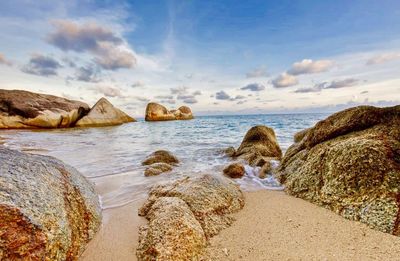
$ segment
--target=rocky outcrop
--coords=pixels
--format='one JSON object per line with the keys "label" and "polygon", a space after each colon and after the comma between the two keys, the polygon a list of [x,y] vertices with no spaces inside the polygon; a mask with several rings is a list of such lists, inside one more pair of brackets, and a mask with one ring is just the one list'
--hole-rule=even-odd
{"label": "rocky outcrop", "polygon": [[62,128],[74,126],[77,120],[88,113],[90,107],[86,104],[78,101],[74,101],[55,96],[35,93],[19,90],[0,90],[0,129],[3,128],[9,129],[14,128]]}
{"label": "rocky outcrop", "polygon": [[223,173],[227,176],[231,178],[239,178],[243,177],[245,173],[245,169],[243,165],[239,163],[232,163],[223,170]]}
{"label": "rocky outcrop", "polygon": [[159,197],[152,205],[146,215],[146,217],[149,221],[148,225],[141,227],[139,231],[139,242],[137,250],[137,256],[139,260],[199,260],[202,253],[206,245],[206,238],[203,230],[200,224],[197,220],[187,204],[181,199],[177,197]]}
{"label": "rocky outcrop", "polygon": [[318,123],[307,131],[302,134],[302,138],[288,149],[276,173],[288,193],[325,207],[349,219],[360,221],[378,230],[400,236],[400,230],[400,121],[400,106],[384,108],[378,108],[370,106],[360,106],[336,113]]}
{"label": "rocky outcrop", "polygon": [[148,121],[159,121],[180,120],[189,120],[194,118],[190,108],[186,106],[182,106],[178,109],[169,111],[167,108],[162,105],[155,103],[152,102],[147,105],[145,115],[145,120]]}
{"label": "rocky outcrop", "polygon": [[101,98],[91,109],[88,114],[79,120],[76,124],[77,127],[95,127],[108,126],[119,125],[125,123],[132,122],[136,121],[136,120],[117,108],[115,108],[106,98]]}
{"label": "rocky outcrop", "polygon": [[95,234],[101,223],[101,210],[98,198],[91,183],[73,168],[52,157],[27,154],[0,147],[0,260],[76,260],[83,250],[88,242]]}
{"label": "rocky outcrop", "polygon": [[174,156],[171,152],[164,150],[158,150],[149,155],[142,163],[142,165],[146,165],[148,166],[145,170],[144,175],[147,176],[153,176],[158,175],[162,173],[171,171],[179,162],[178,158]]}

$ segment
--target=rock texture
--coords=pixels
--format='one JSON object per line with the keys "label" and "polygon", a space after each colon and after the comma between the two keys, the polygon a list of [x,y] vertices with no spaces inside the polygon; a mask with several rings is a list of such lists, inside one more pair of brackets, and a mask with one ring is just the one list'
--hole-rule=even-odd
{"label": "rock texture", "polygon": [[84,249],[87,243],[95,234],[101,223],[101,210],[98,199],[92,185],[79,173],[73,168],[52,157],[27,154],[0,147],[0,260],[76,260]]}
{"label": "rock texture", "polygon": [[159,162],[161,163],[154,163],[148,166],[145,170],[144,175],[147,176],[154,176],[167,172],[172,171],[173,167],[173,166],[167,163]]}
{"label": "rock texture", "polygon": [[206,238],[200,224],[196,219],[189,207],[183,200],[177,197],[159,197],[151,207],[146,216],[149,221],[148,225],[141,227],[139,231],[139,242],[137,252],[138,260],[199,260],[202,253],[206,245]]}
{"label": "rock texture", "polygon": [[77,120],[89,112],[89,106],[83,102],[69,100],[59,97],[19,90],[0,90],[0,128],[62,128],[74,126]]}
{"label": "rock texture", "polygon": [[285,187],[289,194],[305,199],[332,210],[349,219],[361,221],[378,230],[400,236],[400,106],[384,108],[378,108],[370,106],[360,106],[335,113],[326,119],[319,122],[313,127],[298,136],[298,141],[288,149],[276,174]]}
{"label": "rock texture", "polygon": [[[230,214],[242,209],[244,205],[244,197],[238,186],[226,178],[222,177],[218,178],[210,175],[193,178],[185,178],[166,185],[157,185],[151,189],[149,197],[147,201],[139,211],[139,215],[147,217],[150,222],[140,230],[139,246],[137,252],[138,260],[199,260],[198,256],[201,252],[204,246],[203,233],[206,239],[215,235],[221,230],[229,226],[234,221]],[[163,257],[174,256],[176,259],[158,258]]]}
{"label": "rock texture", "polygon": [[158,150],[149,155],[142,163],[142,165],[146,165],[148,166],[145,170],[144,175],[147,176],[153,176],[168,172],[172,170],[174,166],[176,166],[179,162],[178,158],[174,156],[171,152],[164,150]]}
{"label": "rock texture", "polygon": [[169,111],[167,108],[162,105],[155,103],[152,102],[147,105],[145,115],[145,120],[148,121],[158,121],[179,120],[189,120],[194,118],[190,108],[186,106],[182,106],[177,110],[173,110]]}
{"label": "rock texture", "polygon": [[95,127],[108,126],[119,125],[125,123],[132,122],[136,121],[136,120],[117,108],[115,108],[106,98],[101,98],[91,109],[88,114],[79,120],[76,124],[77,127]]}
{"label": "rock texture", "polygon": [[231,178],[240,178],[244,176],[245,174],[245,169],[243,165],[239,163],[232,163],[223,170],[223,173],[227,176]]}

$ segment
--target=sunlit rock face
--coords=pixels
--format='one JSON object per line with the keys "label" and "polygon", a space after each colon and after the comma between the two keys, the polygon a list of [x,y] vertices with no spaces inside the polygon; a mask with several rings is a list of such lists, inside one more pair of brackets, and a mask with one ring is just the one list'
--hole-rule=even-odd
{"label": "sunlit rock face", "polygon": [[119,109],[115,107],[105,98],[101,98],[91,109],[88,114],[79,120],[76,124],[77,127],[95,127],[108,126],[119,125],[125,123],[137,121]]}
{"label": "sunlit rock face", "polygon": [[179,109],[175,110],[169,110],[165,107],[162,105],[155,103],[149,103],[146,108],[145,116],[145,120],[148,121],[158,121],[179,120],[189,120],[194,118],[190,108],[186,106],[181,106]]}
{"label": "sunlit rock face", "polygon": [[77,170],[52,157],[28,154],[0,147],[0,260],[76,260],[83,251],[86,245],[98,230],[101,223],[101,210],[98,198],[91,183],[86,180]]}
{"label": "sunlit rock face", "polygon": [[378,230],[400,236],[400,230],[400,112],[400,106],[384,108],[378,108],[370,106],[359,106],[336,113],[318,123],[313,127],[296,135],[297,142],[288,149],[276,174],[280,180],[285,186],[288,193],[325,207],[349,219],[361,221]]}
{"label": "sunlit rock face", "polygon": [[74,126],[77,120],[89,112],[89,106],[86,104],[78,101],[74,101],[55,96],[35,93],[19,90],[0,90],[0,128],[62,128]]}

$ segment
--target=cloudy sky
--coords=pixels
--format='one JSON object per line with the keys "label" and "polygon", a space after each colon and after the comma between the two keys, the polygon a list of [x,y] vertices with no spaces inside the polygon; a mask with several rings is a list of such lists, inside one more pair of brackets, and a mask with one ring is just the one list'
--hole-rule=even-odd
{"label": "cloudy sky", "polygon": [[313,1],[309,0],[253,1],[202,1],[192,0],[170,1],[117,1],[73,0],[65,1],[43,0],[1,0],[0,5],[0,89],[22,89],[51,94],[84,101],[91,105],[104,96],[116,105],[134,116],[142,116],[147,102],[152,101],[163,103],[170,108],[188,105],[198,114],[234,114],[312,112],[333,111],[360,104],[385,105],[400,104],[400,2],[395,0],[358,0]]}

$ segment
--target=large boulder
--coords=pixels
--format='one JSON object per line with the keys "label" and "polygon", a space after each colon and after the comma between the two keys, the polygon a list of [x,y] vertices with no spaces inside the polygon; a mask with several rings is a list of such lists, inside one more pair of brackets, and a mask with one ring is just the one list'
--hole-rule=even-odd
{"label": "large boulder", "polygon": [[145,120],[148,121],[162,121],[175,120],[176,118],[174,114],[170,112],[167,108],[162,105],[155,103],[152,102],[152,103],[147,104],[145,115]]}
{"label": "large boulder", "polygon": [[0,128],[61,128],[74,126],[77,120],[88,113],[90,107],[86,104],[78,101],[74,101],[55,96],[35,93],[19,90],[0,90]]}
{"label": "large boulder", "polygon": [[188,206],[196,219],[200,224],[207,238],[215,235],[222,229],[227,227],[233,222],[233,218],[229,214],[233,213],[243,208],[244,204],[244,197],[241,191],[237,185],[228,179],[223,177],[217,177],[210,175],[193,178],[185,178],[169,184],[156,186],[151,189],[148,200],[139,211],[139,215],[147,216],[153,205],[159,198],[166,197],[177,197],[184,201]]}
{"label": "large boulder", "polygon": [[287,151],[276,174],[288,193],[328,208],[349,219],[360,221],[378,230],[400,236],[400,106],[381,108],[369,106],[360,106],[335,113],[326,119],[319,122],[314,126],[297,137],[298,142],[291,146]]}
{"label": "large boulder", "polygon": [[115,108],[106,98],[101,98],[91,109],[88,114],[79,120],[76,124],[77,127],[95,127],[108,126],[119,125],[125,123],[132,122],[136,121],[136,120],[117,108]]}
{"label": "large boulder", "polygon": [[76,260],[83,250],[88,242],[98,230],[101,223],[101,210],[98,198],[91,183],[73,168],[52,157],[27,154],[0,147],[0,260]]}
{"label": "large boulder", "polygon": [[146,214],[146,217],[149,221],[148,225],[142,226],[139,231],[139,241],[136,254],[139,260],[200,260],[200,257],[206,245],[206,238],[203,230],[200,224],[197,220],[187,204],[181,199],[177,197],[159,197],[154,203]]}

